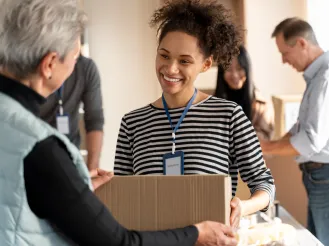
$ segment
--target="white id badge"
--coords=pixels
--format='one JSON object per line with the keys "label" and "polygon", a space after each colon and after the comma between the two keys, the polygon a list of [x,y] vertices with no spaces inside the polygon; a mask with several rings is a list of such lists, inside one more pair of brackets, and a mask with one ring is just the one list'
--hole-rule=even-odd
{"label": "white id badge", "polygon": [[60,133],[64,134],[68,134],[70,133],[69,128],[69,119],[68,115],[57,115],[56,120],[57,125],[57,129]]}
{"label": "white id badge", "polygon": [[184,152],[180,151],[177,151],[177,152],[173,154],[171,153],[165,154],[163,157],[163,162],[164,168],[163,166],[164,174],[165,175],[173,176],[180,175],[184,175]]}

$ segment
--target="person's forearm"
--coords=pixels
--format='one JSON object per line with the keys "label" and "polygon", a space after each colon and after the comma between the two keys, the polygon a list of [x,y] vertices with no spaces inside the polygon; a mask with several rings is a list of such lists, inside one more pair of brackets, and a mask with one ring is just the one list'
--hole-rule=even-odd
{"label": "person's forearm", "polygon": [[87,148],[88,154],[87,165],[89,170],[91,170],[99,167],[99,163],[100,157],[103,141],[103,132],[101,131],[90,131],[92,132],[88,132],[86,137],[87,139]]}
{"label": "person's forearm", "polygon": [[242,203],[242,216],[245,216],[256,212],[261,210],[265,208],[269,205],[270,201],[270,199],[269,195],[266,191],[258,190],[260,191],[256,191],[248,200],[243,200]]}

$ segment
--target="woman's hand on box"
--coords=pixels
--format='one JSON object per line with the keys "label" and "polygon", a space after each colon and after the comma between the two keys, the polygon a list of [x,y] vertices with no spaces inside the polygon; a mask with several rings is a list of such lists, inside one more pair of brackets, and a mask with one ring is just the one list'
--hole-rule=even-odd
{"label": "woman's hand on box", "polygon": [[231,207],[230,224],[231,225],[233,229],[237,229],[239,226],[241,217],[243,216],[243,203],[238,197],[234,197],[231,201],[230,205]]}

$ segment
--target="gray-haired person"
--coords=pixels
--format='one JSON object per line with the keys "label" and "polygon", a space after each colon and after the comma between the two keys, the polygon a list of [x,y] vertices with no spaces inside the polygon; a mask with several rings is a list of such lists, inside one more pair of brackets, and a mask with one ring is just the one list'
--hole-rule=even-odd
{"label": "gray-haired person", "polygon": [[300,18],[293,17],[284,20],[277,25],[274,30],[272,36],[275,39],[278,49],[282,56],[282,62],[287,63],[299,72],[303,72],[303,75],[306,82],[306,87],[300,107],[298,120],[287,134],[279,140],[270,142],[262,141],[261,143],[263,152],[266,154],[286,156],[289,155],[297,156],[296,160],[303,174],[303,182],[307,192],[308,198],[308,228],[325,246],[329,245],[329,165],[329,131],[328,131],[329,119],[329,52],[324,52],[317,42],[316,36],[310,24]]}
{"label": "gray-haired person", "polygon": [[204,222],[179,229],[156,232],[141,232],[127,230],[117,223],[110,213],[94,194],[93,190],[110,179],[109,173],[96,169],[89,173],[78,150],[67,138],[38,117],[40,105],[45,102],[46,98],[60,88],[63,82],[72,72],[81,47],[79,38],[85,22],[84,14],[79,12],[77,0],[2,0],[0,12],[0,165],[0,245],[14,245],[18,246],[33,245],[49,246],[54,245],[153,245],[237,245],[236,239],[229,239],[224,235],[233,235],[231,228],[216,222]]}

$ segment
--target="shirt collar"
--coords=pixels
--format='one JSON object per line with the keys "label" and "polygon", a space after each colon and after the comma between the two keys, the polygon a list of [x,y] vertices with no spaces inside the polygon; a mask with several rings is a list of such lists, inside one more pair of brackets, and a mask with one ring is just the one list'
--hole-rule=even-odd
{"label": "shirt collar", "polygon": [[33,113],[33,114],[38,116],[40,111],[40,106],[44,103],[46,102],[46,98],[45,98],[37,93],[35,91],[19,82],[9,78],[2,75],[0,75],[0,92],[1,92],[12,98],[17,101],[28,110]]}
{"label": "shirt collar", "polygon": [[305,70],[303,75],[306,82],[308,83],[315,77],[317,73],[325,63],[327,65],[329,62],[329,51],[328,51],[326,52],[325,52],[315,59]]}

